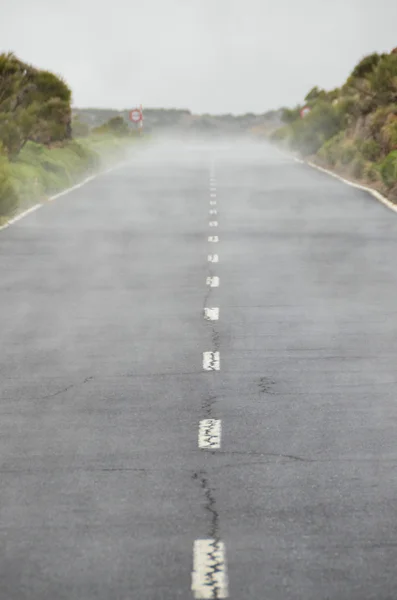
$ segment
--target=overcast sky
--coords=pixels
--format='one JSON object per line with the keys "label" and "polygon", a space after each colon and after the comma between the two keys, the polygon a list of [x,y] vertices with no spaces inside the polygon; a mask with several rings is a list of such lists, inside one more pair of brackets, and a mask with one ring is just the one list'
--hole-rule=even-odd
{"label": "overcast sky", "polygon": [[0,38],[0,51],[13,51],[23,60],[62,74],[72,88],[75,106],[125,108],[141,103],[147,107],[169,107],[188,108],[194,112],[228,113],[263,112],[269,109],[298,103],[315,84],[329,89],[340,85],[361,57],[374,51],[388,51],[397,46],[397,0],[111,0],[0,0],[1,7]]}

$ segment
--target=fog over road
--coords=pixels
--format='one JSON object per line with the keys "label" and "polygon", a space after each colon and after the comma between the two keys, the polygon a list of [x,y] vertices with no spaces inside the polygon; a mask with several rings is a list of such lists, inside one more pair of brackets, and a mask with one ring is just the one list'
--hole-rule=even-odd
{"label": "fog over road", "polygon": [[0,600],[166,600],[229,597],[233,600],[394,600],[397,596],[397,268],[397,215],[369,196],[257,143],[178,144],[166,142],[146,149],[126,165],[45,206],[0,233],[0,523],[1,529]]}

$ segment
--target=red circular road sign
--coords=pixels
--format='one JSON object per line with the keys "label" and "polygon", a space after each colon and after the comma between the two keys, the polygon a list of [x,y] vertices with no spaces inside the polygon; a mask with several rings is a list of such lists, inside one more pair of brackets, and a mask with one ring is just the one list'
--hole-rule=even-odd
{"label": "red circular road sign", "polygon": [[301,109],[300,114],[301,118],[303,118],[308,115],[311,111],[311,108],[308,106],[306,106]]}
{"label": "red circular road sign", "polygon": [[140,109],[132,109],[129,114],[130,120],[134,122],[138,122],[142,120],[142,113]]}

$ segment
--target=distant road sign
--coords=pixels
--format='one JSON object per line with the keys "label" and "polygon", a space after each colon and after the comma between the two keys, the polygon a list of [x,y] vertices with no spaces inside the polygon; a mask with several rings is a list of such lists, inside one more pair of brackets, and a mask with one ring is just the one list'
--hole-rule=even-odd
{"label": "distant road sign", "polygon": [[308,115],[311,111],[310,107],[306,106],[301,109],[300,114],[301,118],[303,118]]}
{"label": "distant road sign", "polygon": [[142,113],[140,109],[134,109],[130,111],[129,116],[130,120],[133,122],[138,122],[142,121]]}

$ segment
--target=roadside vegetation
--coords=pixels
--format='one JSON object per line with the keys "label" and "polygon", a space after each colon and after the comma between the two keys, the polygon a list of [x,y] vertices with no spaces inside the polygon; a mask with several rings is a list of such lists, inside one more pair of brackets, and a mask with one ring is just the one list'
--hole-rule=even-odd
{"label": "roadside vegetation", "polygon": [[111,163],[122,159],[136,134],[122,117],[112,118],[102,126],[92,129],[72,116],[71,101],[72,97],[71,90],[62,78],[48,71],[37,69],[21,61],[12,53],[0,54],[0,225],[14,214],[81,180]]}
{"label": "roadside vegetation", "polygon": [[[306,96],[303,104],[290,109],[285,107],[280,115],[283,125],[270,134],[271,140],[292,150],[320,165],[333,170],[352,179],[369,184],[386,194],[391,199],[397,203],[397,48],[388,54],[372,54],[363,58],[355,67],[342,87],[329,91],[314,87]],[[300,110],[306,106],[310,108],[310,112],[304,117],[300,117]]]}

